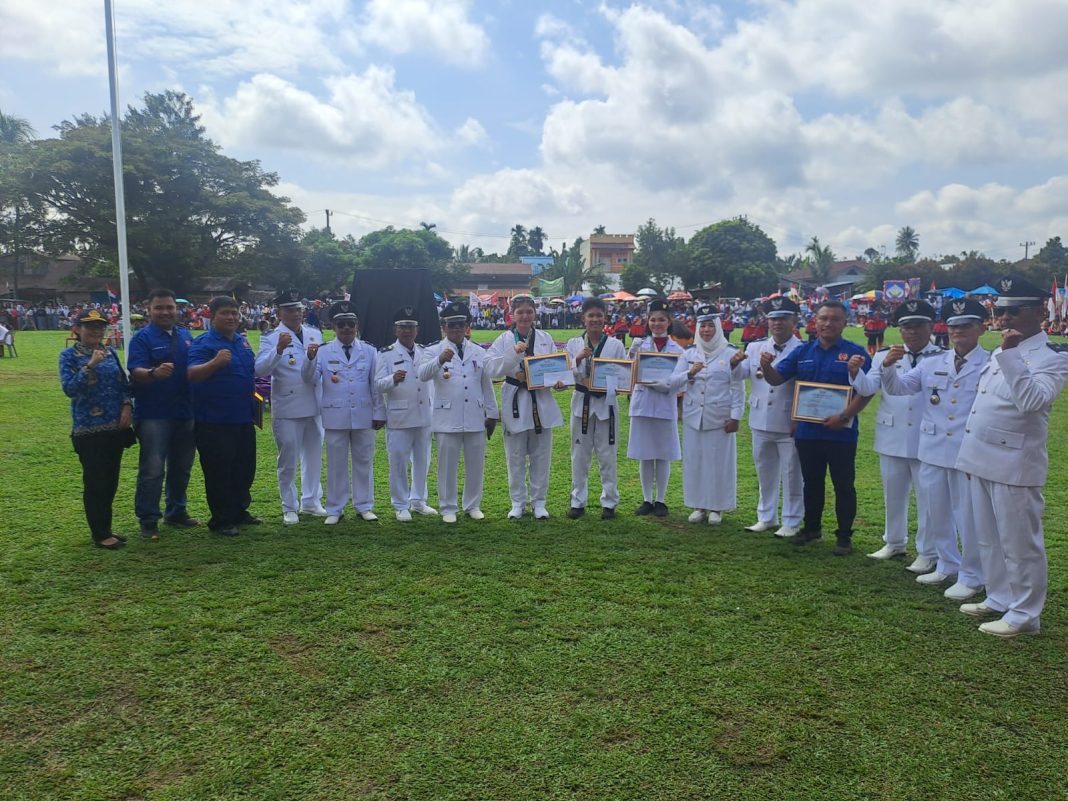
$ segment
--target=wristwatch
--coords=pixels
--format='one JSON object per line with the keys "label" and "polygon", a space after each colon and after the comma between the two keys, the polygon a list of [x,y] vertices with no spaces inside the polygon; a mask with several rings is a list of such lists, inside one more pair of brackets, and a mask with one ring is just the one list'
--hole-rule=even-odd
{"label": "wristwatch", "polygon": [[149,368],[148,373],[149,377],[154,380],[154,376],[156,369],[155,365],[154,367]]}

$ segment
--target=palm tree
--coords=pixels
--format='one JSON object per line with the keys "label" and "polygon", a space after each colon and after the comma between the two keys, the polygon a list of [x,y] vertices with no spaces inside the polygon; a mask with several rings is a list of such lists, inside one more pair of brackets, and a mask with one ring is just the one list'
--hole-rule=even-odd
{"label": "palm tree", "polygon": [[606,235],[606,227],[603,225],[599,225],[593,228],[592,233],[596,235]]}
{"label": "palm tree", "polygon": [[511,238],[508,251],[508,255],[514,258],[528,254],[529,248],[527,241],[527,229],[522,224],[516,224],[511,230]]}
{"label": "palm tree", "polygon": [[539,255],[543,254],[544,243],[546,236],[545,232],[539,225],[530,229],[527,233],[527,243],[532,253]]}
{"label": "palm tree", "polygon": [[811,242],[804,248],[811,256],[810,264],[813,280],[819,285],[824,285],[829,280],[831,267],[835,260],[835,255],[829,245],[822,245],[817,236],[813,236]]}
{"label": "palm tree", "polygon": [[430,231],[436,227],[436,223],[429,223],[424,221],[420,223],[421,228],[425,231]]}
{"label": "palm tree", "polygon": [[899,255],[908,259],[914,261],[918,252],[918,235],[914,229],[910,226],[904,226],[899,231],[896,238],[896,250]]}
{"label": "palm tree", "polygon": [[23,144],[35,138],[36,132],[30,123],[25,119],[6,114],[0,110],[0,142],[7,144]]}

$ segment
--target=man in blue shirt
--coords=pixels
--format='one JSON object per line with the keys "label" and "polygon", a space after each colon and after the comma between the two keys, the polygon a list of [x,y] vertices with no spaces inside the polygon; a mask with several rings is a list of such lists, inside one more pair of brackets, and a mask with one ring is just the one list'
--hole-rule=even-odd
{"label": "man in blue shirt", "polygon": [[162,518],[168,524],[189,528],[199,526],[199,521],[189,515],[187,509],[187,490],[195,451],[191,393],[186,374],[188,349],[192,343],[191,332],[177,324],[177,306],[175,292],[160,287],[150,292],[147,303],[151,322],[131,337],[128,358],[128,367],[132,380],[135,425],[140,445],[135,507],[143,539],[155,540],[159,539],[160,499],[166,479],[166,503]]}
{"label": "man in blue shirt", "polygon": [[[843,412],[826,418],[821,422],[798,421],[794,435],[804,483],[804,527],[793,539],[795,545],[802,545],[820,539],[825,497],[825,475],[829,468],[835,492],[837,525],[835,555],[844,556],[852,552],[852,527],[856,514],[855,463],[858,435],[857,415],[871,399],[854,393]],[[768,352],[761,354],[761,371],[770,385],[777,386],[793,378],[803,381],[850,386],[851,371],[870,368],[871,360],[863,347],[842,338],[847,318],[847,308],[839,301],[825,301],[816,311],[817,338],[793,350],[776,365],[772,364],[776,354]]]}
{"label": "man in blue shirt", "polygon": [[195,440],[204,477],[207,500],[211,515],[209,529],[225,536],[238,535],[238,524],[255,524],[261,522],[247,511],[251,501],[250,489],[255,476],[256,442],[253,419],[254,411],[254,371],[255,355],[246,337],[236,332],[241,318],[236,301],[229,297],[215,297],[209,305],[212,329],[195,340],[188,353],[188,379],[192,385]]}

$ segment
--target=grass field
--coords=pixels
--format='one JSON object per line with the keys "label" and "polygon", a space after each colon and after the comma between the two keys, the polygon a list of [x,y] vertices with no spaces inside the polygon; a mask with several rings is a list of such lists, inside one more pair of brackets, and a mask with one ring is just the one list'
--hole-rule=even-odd
{"label": "grass field", "polygon": [[[165,528],[158,544],[138,541],[132,510],[136,457],[129,451],[116,504],[116,529],[135,536],[121,553],[92,550],[81,511],[79,466],[69,443],[69,411],[55,374],[62,333],[23,333],[18,338],[19,359],[0,359],[0,510],[4,546],[0,567],[0,799],[24,799],[1068,799],[1068,549],[1066,537],[1068,399],[1054,409],[1046,520],[1052,586],[1041,635],[1006,642],[985,636],[938,591],[917,586],[900,561],[877,564],[863,555],[880,545],[883,509],[877,459],[871,451],[874,406],[862,414],[856,555],[834,559],[829,541],[803,549],[742,529],[755,520],[756,488],[746,424],[739,435],[739,506],[718,528],[686,524],[679,463],[673,470],[669,519],[635,518],[629,512],[641,500],[635,464],[621,456],[621,517],[568,521],[568,436],[556,435],[548,523],[504,521],[508,505],[501,431],[489,443],[484,521],[447,527],[430,518],[399,525],[390,514],[382,436],[376,460],[378,524],[347,519],[334,529],[308,517],[295,527],[282,527],[269,429],[260,433],[253,511],[268,521],[234,539]],[[191,512],[207,517],[198,467],[191,482]]]}

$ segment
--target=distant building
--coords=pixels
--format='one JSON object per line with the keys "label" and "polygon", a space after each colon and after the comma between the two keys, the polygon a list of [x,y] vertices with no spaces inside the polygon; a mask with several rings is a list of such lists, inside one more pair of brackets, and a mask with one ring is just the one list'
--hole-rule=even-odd
{"label": "distant building", "polygon": [[547,255],[528,255],[519,257],[520,262],[531,266],[531,275],[536,276],[548,269],[554,265],[554,257]]}
{"label": "distant building", "polygon": [[599,267],[606,275],[619,274],[633,259],[635,249],[634,234],[591,234],[590,238],[582,240],[580,251],[585,260],[586,266]]}
{"label": "distant building", "polygon": [[821,284],[815,281],[810,269],[796,271],[786,274],[780,278],[779,288],[785,290],[794,285],[803,293],[811,292],[819,286],[825,287],[829,293],[836,295],[846,292],[852,294],[852,287],[861,281],[865,276],[870,264],[862,260],[851,260],[832,263],[827,281]]}
{"label": "distant building", "polygon": [[478,294],[500,292],[502,297],[522,293],[531,293],[533,280],[531,265],[522,262],[506,263],[477,262],[469,265],[470,271],[466,276],[454,282],[449,294],[465,297],[471,292]]}

